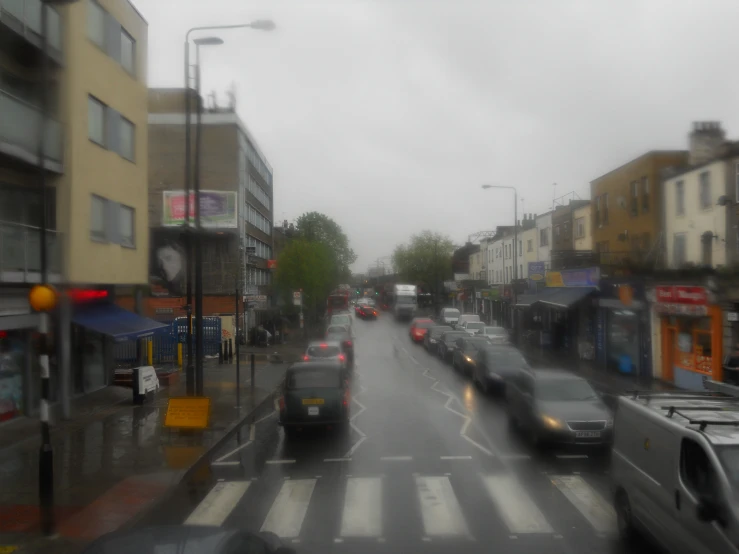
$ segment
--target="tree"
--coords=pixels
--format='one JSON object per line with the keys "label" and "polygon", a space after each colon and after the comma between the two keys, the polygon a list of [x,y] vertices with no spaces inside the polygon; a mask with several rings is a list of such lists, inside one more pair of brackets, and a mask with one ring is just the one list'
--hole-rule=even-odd
{"label": "tree", "polygon": [[310,241],[315,241],[326,245],[334,255],[337,281],[343,283],[348,282],[351,276],[350,266],[356,261],[357,257],[354,251],[350,248],[348,238],[339,224],[324,214],[317,212],[308,212],[298,217],[295,228],[297,236],[301,237]]}
{"label": "tree", "polygon": [[401,278],[411,284],[421,283],[436,292],[441,290],[441,282],[452,277],[452,257],[454,250],[454,245],[449,237],[428,230],[412,236],[409,244],[396,246],[392,256],[393,265]]}
{"label": "tree", "polygon": [[338,284],[335,257],[329,247],[324,243],[312,241],[301,238],[297,238],[290,241],[278,257],[275,278],[275,284],[282,295],[287,306],[292,305],[292,292],[303,290],[303,304],[310,314],[315,316],[318,312],[318,307],[323,305],[328,295]]}

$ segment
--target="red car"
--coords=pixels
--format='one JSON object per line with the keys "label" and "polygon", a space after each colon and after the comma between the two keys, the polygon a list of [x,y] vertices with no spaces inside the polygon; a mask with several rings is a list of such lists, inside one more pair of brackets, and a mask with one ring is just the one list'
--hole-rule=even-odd
{"label": "red car", "polygon": [[412,321],[409,332],[411,340],[418,343],[423,342],[428,329],[436,324],[433,320],[426,318],[416,318]]}
{"label": "red car", "polygon": [[362,305],[359,312],[358,316],[363,319],[376,319],[378,315],[377,308],[373,306],[366,305]]}

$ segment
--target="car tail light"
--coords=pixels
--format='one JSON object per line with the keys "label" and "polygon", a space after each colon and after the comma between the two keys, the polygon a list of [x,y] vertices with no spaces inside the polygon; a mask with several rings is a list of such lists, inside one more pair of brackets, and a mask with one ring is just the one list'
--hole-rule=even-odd
{"label": "car tail light", "polygon": [[304,355],[303,358],[304,361],[309,361],[310,359],[310,357],[308,355]]}
{"label": "car tail light", "polygon": [[344,395],[343,402],[343,406],[347,408],[350,402],[350,390],[348,389],[346,389]]}
{"label": "car tail light", "polygon": [[350,346],[352,346],[352,342],[353,341],[349,340],[345,342],[346,346],[352,347]]}
{"label": "car tail light", "polygon": [[322,343],[320,346],[320,348],[327,348],[328,345],[326,343]]}
{"label": "car tail light", "polygon": [[280,411],[284,411],[285,409],[285,400],[284,396],[280,396],[279,399],[279,409]]}
{"label": "car tail light", "polygon": [[373,311],[373,315],[375,315],[376,317],[377,313],[376,311],[375,311]]}
{"label": "car tail light", "polygon": [[339,360],[343,362],[347,358],[345,358],[344,354],[339,354],[339,357],[338,355]]}

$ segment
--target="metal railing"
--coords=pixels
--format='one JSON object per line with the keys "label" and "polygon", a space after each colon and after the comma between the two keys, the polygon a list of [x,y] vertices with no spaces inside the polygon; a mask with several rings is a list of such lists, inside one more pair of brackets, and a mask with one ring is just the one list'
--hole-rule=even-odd
{"label": "metal railing", "polygon": [[[38,150],[38,141],[41,113],[37,108],[13,96],[6,91],[0,90],[0,137],[0,141],[22,148],[29,156],[37,160]],[[61,124],[57,121],[50,118],[47,123],[46,130],[45,145],[46,159],[62,164],[62,139]]]}
{"label": "metal railing", "polygon": [[[14,27],[23,35],[33,39],[34,44],[40,45],[41,39],[41,16],[42,4],[41,0],[0,0],[0,19],[4,19],[8,15],[13,18]],[[47,20],[48,26],[48,41],[50,48],[61,54],[61,19],[57,11],[52,6],[47,6],[48,14]]]}
{"label": "metal railing", "polygon": [[[8,274],[22,274],[26,277],[21,281],[34,281],[34,279],[28,279],[28,274],[39,273],[41,269],[41,249],[40,228],[27,225],[0,221],[0,281],[6,280]],[[47,251],[49,272],[53,274],[62,274],[60,233],[53,230],[47,229]],[[17,278],[7,279],[16,282]]]}

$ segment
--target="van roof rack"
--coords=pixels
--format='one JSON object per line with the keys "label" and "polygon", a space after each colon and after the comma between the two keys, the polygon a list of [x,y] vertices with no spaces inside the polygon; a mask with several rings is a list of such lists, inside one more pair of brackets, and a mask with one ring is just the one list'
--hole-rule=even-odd
{"label": "van roof rack", "polygon": [[[670,407],[666,416],[671,418],[675,413],[688,420],[688,424],[695,425],[699,425],[700,431],[704,431],[708,425],[730,426],[739,427],[739,419],[735,421],[723,420],[716,420],[694,419],[687,414],[682,412],[687,410],[684,408],[677,409],[674,407]],[[686,409],[696,411],[701,410],[701,408],[688,408]]]}
{"label": "van roof rack", "polygon": [[714,391],[737,398],[739,398],[739,386],[734,385],[727,383],[720,382],[709,379],[704,379],[703,382],[704,387],[710,391]]}
{"label": "van roof rack", "polygon": [[[689,400],[697,397],[716,398],[726,397],[711,391],[685,391],[679,390],[674,392],[670,391],[638,390],[628,390],[623,394],[632,396],[632,399],[643,398],[648,402],[653,398],[666,398],[678,400],[681,399]],[[739,387],[736,389],[739,391]],[[736,394],[739,396],[739,392]]]}

